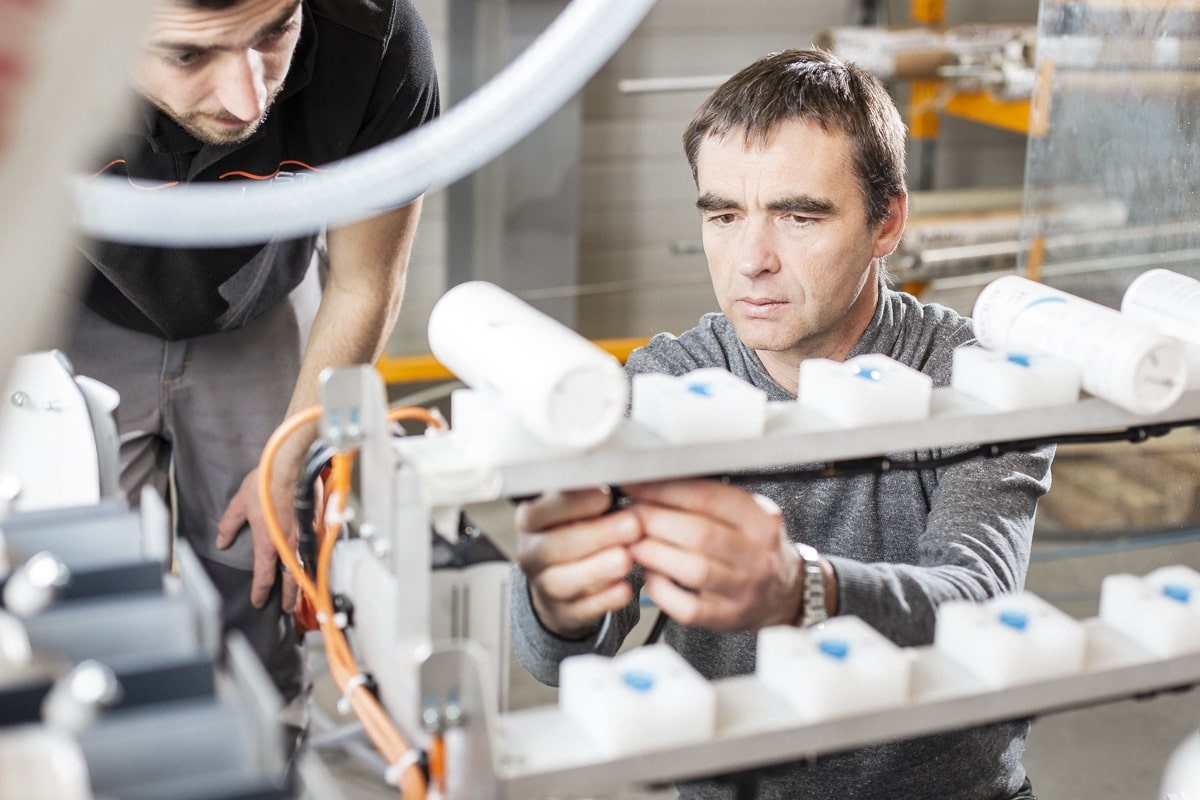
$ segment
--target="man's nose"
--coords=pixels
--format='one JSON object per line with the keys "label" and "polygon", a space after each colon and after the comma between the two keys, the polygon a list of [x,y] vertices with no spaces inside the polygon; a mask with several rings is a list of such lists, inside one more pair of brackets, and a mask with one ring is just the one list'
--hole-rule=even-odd
{"label": "man's nose", "polygon": [[264,78],[263,62],[261,54],[252,49],[246,51],[227,53],[222,69],[218,77],[217,96],[224,109],[231,115],[243,121],[250,122],[259,119],[264,112],[268,93]]}
{"label": "man's nose", "polygon": [[744,226],[737,256],[737,267],[739,272],[748,277],[752,277],[760,274],[778,271],[780,264],[773,230],[767,222],[751,220]]}

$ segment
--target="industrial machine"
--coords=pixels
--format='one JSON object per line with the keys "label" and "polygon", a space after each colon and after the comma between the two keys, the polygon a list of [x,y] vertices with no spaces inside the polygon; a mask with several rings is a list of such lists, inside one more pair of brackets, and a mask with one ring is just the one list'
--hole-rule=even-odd
{"label": "industrial machine", "polygon": [[[352,644],[353,658],[338,679],[349,697],[378,703],[409,744],[388,754],[396,773],[413,772],[405,796],[426,790],[448,798],[582,797],[630,786],[725,774],[889,740],[1137,696],[1200,683],[1199,575],[1126,576],[1111,589],[1157,600],[1172,586],[1186,619],[1164,639],[1146,639],[1116,611],[1076,624],[1033,598],[996,611],[996,619],[1044,620],[1055,652],[1074,642],[1065,662],[1003,628],[959,648],[952,632],[899,658],[912,666],[910,681],[886,702],[815,712],[789,705],[763,673],[712,683],[709,728],[689,724],[683,739],[664,728],[649,741],[616,733],[636,729],[657,696],[672,697],[669,680],[628,706],[620,697],[630,687],[581,669],[596,694],[588,707],[609,709],[607,729],[585,721],[564,667],[560,705],[501,714],[496,699],[501,653],[437,629],[431,543],[470,542],[459,522],[463,505],[560,489],[690,476],[738,476],[802,462],[819,465],[808,477],[849,469],[904,469],[904,461],[886,454],[970,445],[976,458],[1055,441],[1143,440],[1200,421],[1200,391],[1186,390],[1188,345],[1140,326],[1122,314],[1013,277],[998,282],[975,310],[982,342],[993,347],[956,366],[955,385],[929,391],[923,411],[882,422],[876,410],[896,406],[896,395],[869,406],[864,419],[843,418],[826,402],[846,406],[846,396],[771,404],[716,389],[703,394],[706,407],[672,403],[673,418],[656,418],[635,383],[632,418],[625,418],[624,378],[583,340],[492,286],[467,283],[450,292],[433,312],[430,335],[435,352],[473,388],[454,397],[450,430],[431,429],[426,436],[392,437],[378,377],[369,367],[342,369],[326,376],[320,414],[322,439],[353,459],[354,491],[337,503],[318,578],[328,583],[317,607],[353,609],[353,620],[331,623]],[[1105,329],[1124,342],[1148,336],[1129,360],[1086,345]],[[759,428],[715,435],[704,414],[757,418]],[[639,673],[679,674],[661,655],[618,656],[637,659]],[[869,386],[845,366],[847,392]],[[992,652],[984,667],[962,653]],[[1052,386],[1049,377],[1067,374],[1077,382]],[[691,684],[686,707],[704,704]],[[591,404],[558,403],[580,392]],[[887,364],[876,364],[883,385],[890,382]],[[894,382],[891,389],[911,396],[911,387]]]}

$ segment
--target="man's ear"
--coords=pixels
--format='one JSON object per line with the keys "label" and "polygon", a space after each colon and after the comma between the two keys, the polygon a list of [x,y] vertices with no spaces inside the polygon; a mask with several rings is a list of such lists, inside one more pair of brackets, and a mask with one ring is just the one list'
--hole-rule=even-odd
{"label": "man's ear", "polygon": [[890,198],[888,214],[880,224],[876,236],[874,257],[879,258],[888,256],[897,248],[905,229],[907,218],[907,194]]}

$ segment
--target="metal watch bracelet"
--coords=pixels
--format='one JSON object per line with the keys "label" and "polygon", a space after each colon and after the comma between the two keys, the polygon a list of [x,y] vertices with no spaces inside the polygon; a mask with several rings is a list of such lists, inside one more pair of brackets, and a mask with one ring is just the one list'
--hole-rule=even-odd
{"label": "metal watch bracelet", "polygon": [[807,627],[819,624],[827,619],[824,570],[822,568],[820,556],[817,550],[811,546],[803,543],[793,543],[796,551],[801,559],[803,591],[800,617],[796,621],[796,626]]}

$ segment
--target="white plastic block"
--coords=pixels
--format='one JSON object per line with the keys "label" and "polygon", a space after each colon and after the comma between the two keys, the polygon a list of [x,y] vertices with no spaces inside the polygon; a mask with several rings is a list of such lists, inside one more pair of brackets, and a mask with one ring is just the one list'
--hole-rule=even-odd
{"label": "white plastic block", "polygon": [[884,355],[868,354],[842,362],[825,359],[807,359],[801,363],[799,382],[799,403],[803,405],[842,425],[849,427],[922,420],[929,418],[932,393],[932,378]]}
{"label": "white plastic block", "polygon": [[1080,393],[1080,370],[1069,362],[1052,356],[1034,353],[993,351],[980,347],[960,347],[953,352],[952,387],[966,395],[973,397],[996,409],[1007,411],[1069,404],[1077,401]]}
{"label": "white plastic block", "polygon": [[1086,632],[1081,623],[1028,591],[994,598],[984,603],[953,601],[942,604],[938,609],[934,645],[965,668],[987,686],[999,688],[1075,674],[1082,670],[1086,648]]}
{"label": "white plastic block", "polygon": [[748,439],[762,437],[765,425],[767,398],[766,393],[723,369],[709,368],[694,371],[682,376],[651,374],[634,375],[632,386],[632,418],[655,432],[666,441],[675,445]]}
{"label": "white plastic block", "polygon": [[1142,577],[1126,574],[1111,575],[1104,578],[1101,589],[1100,616],[1102,622],[1145,647],[1159,657],[1169,657],[1200,650],[1200,573],[1186,566],[1176,565],[1158,569]]}
{"label": "white plastic block", "polygon": [[816,627],[803,629],[787,626],[765,628],[758,633],[755,675],[768,687],[785,698],[806,721],[818,721],[904,705],[910,697],[911,662],[907,653],[857,617],[835,617]]}
{"label": "white plastic block", "polygon": [[626,754],[703,741],[713,737],[716,718],[716,696],[714,688],[677,653],[668,646],[661,644],[634,649],[615,658],[592,655],[575,656],[564,660],[560,667],[559,708],[589,734],[603,752],[609,755]]}

